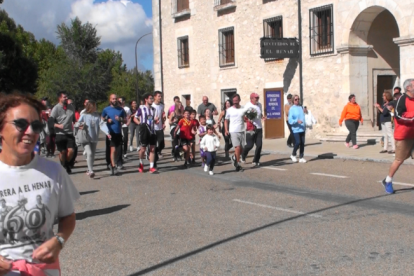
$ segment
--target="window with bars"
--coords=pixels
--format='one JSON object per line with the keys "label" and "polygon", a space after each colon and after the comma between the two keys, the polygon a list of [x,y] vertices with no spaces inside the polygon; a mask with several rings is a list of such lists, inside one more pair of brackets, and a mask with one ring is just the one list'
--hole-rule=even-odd
{"label": "window with bars", "polygon": [[310,10],[310,14],[309,18],[310,20],[309,24],[310,28],[310,50],[311,56],[332,53],[334,52],[334,36],[333,13],[333,4],[315,8]]}
{"label": "window with bars", "polygon": [[176,12],[178,13],[189,9],[189,0],[175,0],[177,1],[177,5]]}
{"label": "window with bars", "polygon": [[184,36],[186,37],[181,37],[177,39],[178,59],[178,67],[181,68],[185,67],[189,67],[190,63],[189,62],[189,43],[188,36]]}
{"label": "window with bars", "polygon": [[235,64],[235,57],[234,36],[234,27],[230,27],[223,29],[219,30],[219,62],[220,66],[230,66]]}
{"label": "window with bars", "polygon": [[[283,38],[283,23],[282,16],[278,16],[276,17],[275,17],[263,20],[263,35],[264,37],[275,38]],[[266,57],[265,62],[274,61],[283,61],[283,59],[267,58]]]}

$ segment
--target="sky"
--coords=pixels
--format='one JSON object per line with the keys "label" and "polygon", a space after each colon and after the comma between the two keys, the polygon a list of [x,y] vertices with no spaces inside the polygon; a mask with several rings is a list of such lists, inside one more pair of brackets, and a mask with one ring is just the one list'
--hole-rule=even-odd
{"label": "sky", "polygon": [[[100,48],[107,49],[113,49],[122,53],[123,59],[129,69],[135,68],[135,45],[137,40],[143,35],[152,32],[152,0],[146,0],[104,0],[4,0],[0,8],[5,10],[16,23],[22,25],[25,30],[34,34],[37,40],[44,38],[51,41],[57,45],[59,44],[56,34],[57,25],[63,22],[68,23],[77,16],[84,23],[88,22],[95,26],[98,34],[101,38],[101,44]],[[137,50],[138,54],[138,66],[139,70],[153,70],[153,49],[152,36],[148,35],[140,40]]]}

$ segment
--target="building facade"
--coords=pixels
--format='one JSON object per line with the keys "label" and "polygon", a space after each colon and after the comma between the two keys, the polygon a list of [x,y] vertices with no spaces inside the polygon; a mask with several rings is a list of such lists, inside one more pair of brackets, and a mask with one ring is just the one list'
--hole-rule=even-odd
{"label": "building facade", "polygon": [[[297,58],[273,59],[267,60],[260,57],[260,37],[298,38],[298,0],[153,0],[154,75],[156,89],[163,89],[166,105],[172,104],[174,95],[180,96],[184,105],[189,104],[196,109],[205,94],[218,107],[235,92],[241,95],[243,104],[249,101],[249,94],[256,91],[264,104],[266,91],[282,91],[282,98],[277,104],[284,105],[287,93],[299,94],[299,63]],[[355,94],[362,111],[365,124],[378,130],[378,119],[374,104],[382,101],[382,93],[402,84],[405,79],[414,77],[414,0],[301,0],[302,37],[303,104],[310,109],[318,122],[313,131],[317,135],[338,130],[338,120],[343,107],[347,103],[349,94]],[[272,138],[286,136],[287,130],[273,119],[265,125],[265,137]],[[274,133],[274,128],[283,128]],[[283,107],[281,118],[283,122]]]}

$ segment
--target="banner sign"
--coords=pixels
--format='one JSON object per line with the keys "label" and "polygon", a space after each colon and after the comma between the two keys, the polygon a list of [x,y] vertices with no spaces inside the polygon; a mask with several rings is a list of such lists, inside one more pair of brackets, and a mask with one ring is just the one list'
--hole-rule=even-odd
{"label": "banner sign", "polygon": [[281,119],[282,117],[282,110],[281,101],[282,93],[279,89],[279,91],[267,91],[265,92],[266,114],[267,119]]}
{"label": "banner sign", "polygon": [[295,58],[299,56],[299,46],[298,42],[296,38],[276,38],[262,37],[260,40],[261,54],[261,58],[265,59],[270,58],[280,59],[285,58]]}

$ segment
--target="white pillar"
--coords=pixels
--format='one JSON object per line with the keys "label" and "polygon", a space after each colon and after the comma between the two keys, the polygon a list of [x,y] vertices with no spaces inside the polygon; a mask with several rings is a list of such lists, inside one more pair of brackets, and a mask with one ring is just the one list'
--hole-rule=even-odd
{"label": "white pillar", "polygon": [[414,36],[405,36],[407,37],[402,37],[394,38],[394,42],[400,47],[400,75],[401,85],[406,79],[413,78],[414,78]]}

